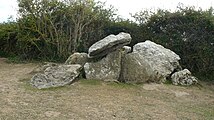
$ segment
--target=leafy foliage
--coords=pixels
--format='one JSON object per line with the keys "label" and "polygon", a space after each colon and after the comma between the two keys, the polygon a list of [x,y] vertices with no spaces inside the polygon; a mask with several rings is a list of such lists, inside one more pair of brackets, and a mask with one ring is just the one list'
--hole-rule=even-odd
{"label": "leafy foliage", "polygon": [[[188,68],[195,73],[204,76],[212,78],[212,75],[214,75],[214,44],[213,46],[214,40],[214,12],[212,8],[206,11],[199,10],[195,10],[194,7],[185,7],[187,8],[180,7],[176,12],[172,13],[168,11],[158,10],[158,12],[153,14],[144,22],[139,21],[141,27],[143,27],[149,39],[157,43],[161,44],[179,54],[181,58],[181,63],[184,68]],[[138,14],[137,20],[140,18]],[[140,12],[143,13],[145,12]]]}
{"label": "leafy foliage", "polygon": [[7,22],[9,23],[4,23],[0,24],[0,56],[9,56],[7,55],[13,53],[14,50],[15,52],[15,47],[17,40],[17,33],[18,35],[17,27],[16,23],[12,22]]}
{"label": "leafy foliage", "polygon": [[62,59],[66,59],[71,53],[79,51],[86,51],[89,45],[100,39],[104,34],[103,28],[107,22],[111,21],[114,14],[113,12],[113,8],[104,8],[104,3],[97,3],[92,0],[63,0],[65,1],[57,0],[18,0],[19,10],[19,18],[17,22],[18,33],[17,37],[16,48],[19,52],[19,53],[23,58],[34,59],[39,59],[43,58],[50,59],[55,59],[59,58]]}

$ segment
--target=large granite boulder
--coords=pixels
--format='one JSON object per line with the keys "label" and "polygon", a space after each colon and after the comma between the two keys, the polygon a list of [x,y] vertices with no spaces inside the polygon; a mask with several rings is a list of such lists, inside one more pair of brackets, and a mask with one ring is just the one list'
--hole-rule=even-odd
{"label": "large granite boulder", "polygon": [[92,45],[89,49],[88,53],[90,58],[101,57],[102,57],[116,50],[121,48],[125,45],[130,44],[131,40],[131,38],[130,34],[121,32],[120,34],[119,32],[119,34],[115,36],[116,35],[110,35],[99,41]]}
{"label": "large granite boulder", "polygon": [[175,71],[179,71],[181,68],[179,62],[180,58],[179,55],[178,55],[169,49],[165,48],[162,46],[148,40],[147,41],[140,43],[136,44],[133,48],[133,53],[139,53],[144,59],[148,61],[148,63],[151,67],[153,69],[154,73],[163,77],[164,78],[165,78],[169,77],[172,72]]}
{"label": "large granite boulder", "polygon": [[173,74],[172,73],[171,80],[172,78],[172,83],[175,85],[190,85],[198,83],[197,78],[191,75],[191,73],[188,69],[184,69],[184,70],[176,72]]}
{"label": "large granite boulder", "polygon": [[105,57],[100,60],[99,60],[95,62],[86,63],[84,66],[85,74],[87,79],[91,79],[106,80],[112,80],[114,81],[119,79],[119,77],[121,69],[121,63],[122,51],[120,50],[118,50],[111,53],[110,53]]}
{"label": "large granite boulder", "polygon": [[58,65],[50,66],[45,69],[44,73],[38,73],[36,74],[32,77],[30,82],[31,84],[32,85],[39,89],[54,87],[65,86],[63,85],[71,84],[79,75],[82,68],[82,66],[78,64],[73,64],[75,65]]}
{"label": "large granite boulder", "polygon": [[65,64],[68,65],[75,64],[79,64],[83,66],[84,66],[85,63],[88,62],[88,54],[86,53],[77,53],[79,52],[73,54],[66,60]]}
{"label": "large granite boulder", "polygon": [[146,41],[146,42],[139,43],[133,46],[133,52],[126,55],[125,56],[122,64],[122,68],[121,79],[125,81],[126,82],[143,82],[148,81],[161,82],[165,81],[167,77],[170,77],[171,73],[175,71],[180,70],[181,68],[179,64],[180,57],[172,51],[168,49],[167,49],[162,46],[150,41]]}
{"label": "large granite boulder", "polygon": [[121,82],[132,83],[142,83],[148,81],[153,80],[153,76],[154,72],[151,67],[148,63],[148,61],[143,58],[139,53],[131,53],[126,55],[125,55],[122,60],[122,66],[120,80]]}

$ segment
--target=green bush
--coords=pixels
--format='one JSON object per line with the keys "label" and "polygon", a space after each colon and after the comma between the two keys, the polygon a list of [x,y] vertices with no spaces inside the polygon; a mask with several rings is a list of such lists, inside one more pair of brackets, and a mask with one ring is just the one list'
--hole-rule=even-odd
{"label": "green bush", "polygon": [[0,56],[5,57],[9,56],[10,54],[14,54],[14,51],[16,51],[17,34],[18,32],[17,28],[17,24],[14,22],[10,22],[6,23],[0,23]]}
{"label": "green bush", "polygon": [[[184,8],[181,8],[175,12],[172,13],[168,11],[159,10],[158,12],[153,14],[143,23],[141,22],[140,26],[146,30],[149,39],[166,47],[172,50],[176,53],[181,57],[181,64],[184,68],[188,68],[190,70],[196,75],[205,77],[211,80],[214,76],[214,44],[213,46],[214,40],[214,14],[213,16],[214,11],[211,7],[208,11],[196,10],[195,11],[194,7],[188,7]],[[145,13],[144,11],[140,13]],[[139,13],[138,19],[140,15]],[[146,31],[141,31],[144,32]]]}

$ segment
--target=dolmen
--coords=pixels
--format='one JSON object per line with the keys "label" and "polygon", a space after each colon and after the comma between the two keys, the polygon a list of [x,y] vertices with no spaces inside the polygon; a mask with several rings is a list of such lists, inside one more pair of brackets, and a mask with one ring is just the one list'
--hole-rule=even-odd
{"label": "dolmen", "polygon": [[165,48],[164,47],[149,40],[147,40],[144,42],[138,43],[132,47],[128,46],[131,42],[132,39],[130,34],[122,32],[117,35],[110,35],[95,43],[89,48],[88,53],[75,53],[70,56],[63,65],[59,65],[55,64],[47,65],[43,71],[34,75],[31,79],[31,84],[39,89],[62,86],[70,84],[76,80],[80,74],[84,74],[86,79],[90,80],[115,81],[129,83],[140,83],[151,82],[162,83],[167,80],[171,80],[173,85],[190,85],[195,84],[198,82],[196,77],[192,76],[190,71],[187,69],[182,69],[179,63],[181,58],[175,53],[169,49]]}

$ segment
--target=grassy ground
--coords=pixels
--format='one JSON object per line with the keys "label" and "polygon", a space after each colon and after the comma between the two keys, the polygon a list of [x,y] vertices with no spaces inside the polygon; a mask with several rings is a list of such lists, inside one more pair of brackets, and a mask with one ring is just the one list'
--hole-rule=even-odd
{"label": "grassy ground", "polygon": [[28,74],[38,65],[34,63],[22,64],[12,64],[6,63],[4,59],[0,59],[0,120],[68,120],[91,119],[96,120],[100,119],[109,120],[113,119],[118,120],[143,120],[141,119],[161,120],[213,120],[214,116],[214,86],[202,83],[203,87],[195,86],[188,87],[176,86],[165,84],[155,84],[133,85],[120,83],[104,82],[93,80],[80,80],[71,85],[63,87],[43,90],[37,90],[29,85],[29,79],[32,75]]}

